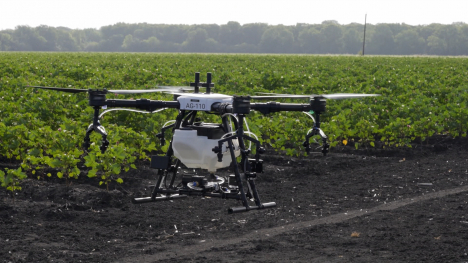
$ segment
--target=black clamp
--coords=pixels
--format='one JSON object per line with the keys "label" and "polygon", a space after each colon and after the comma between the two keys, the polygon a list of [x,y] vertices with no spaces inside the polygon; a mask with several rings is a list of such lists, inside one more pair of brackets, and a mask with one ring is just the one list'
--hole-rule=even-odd
{"label": "black clamp", "polygon": [[311,154],[310,153],[310,146],[309,139],[306,135],[306,141],[303,142],[303,147],[304,145],[307,155]]}
{"label": "black clamp", "polygon": [[100,124],[99,119],[99,111],[100,107],[98,106],[94,106],[94,114],[93,123],[88,126],[84,140],[83,146],[85,149],[87,151],[91,145],[90,138],[90,134],[94,131],[102,135],[102,142],[100,148],[101,152],[104,153],[107,149],[109,145],[109,141],[107,139],[107,134],[104,127]]}
{"label": "black clamp", "polygon": [[245,172],[245,176],[247,180],[252,180],[256,179],[257,176],[255,172]]}
{"label": "black clamp", "polygon": [[248,159],[249,163],[250,163],[251,171],[255,172],[256,173],[263,173],[263,160],[261,159]]}
{"label": "black clamp", "polygon": [[175,125],[175,123],[172,124],[167,126],[166,126],[162,128],[160,133],[156,134],[156,137],[161,140],[160,141],[161,146],[164,146],[165,144],[165,132],[166,130],[174,127]]}
{"label": "black clamp", "polygon": [[163,146],[165,145],[164,133],[163,131],[160,133],[156,134],[156,136],[159,140],[160,138],[160,145]]}
{"label": "black clamp", "polygon": [[311,133],[307,134],[304,143],[303,141],[303,145],[305,148],[307,155],[309,155],[311,150],[309,141],[312,136],[316,135],[320,135],[321,137],[320,139],[322,140],[322,149],[321,151],[324,157],[329,152],[329,148],[330,146],[328,142],[327,138],[324,134],[322,137],[321,130],[320,129],[315,127],[313,131]]}
{"label": "black clamp", "polygon": [[214,146],[216,147],[212,148],[212,151],[215,153],[217,153],[218,161],[218,162],[222,162],[223,154],[221,152],[221,148],[218,146]]}

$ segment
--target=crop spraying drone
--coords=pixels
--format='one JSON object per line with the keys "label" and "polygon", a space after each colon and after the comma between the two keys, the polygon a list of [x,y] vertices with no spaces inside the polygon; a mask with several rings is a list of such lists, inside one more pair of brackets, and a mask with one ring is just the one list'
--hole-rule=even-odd
{"label": "crop spraying drone", "polygon": [[[263,161],[260,156],[265,150],[251,132],[244,129],[245,116],[253,110],[266,114],[284,111],[306,112],[314,121],[314,126],[307,132],[303,145],[307,153],[317,150],[326,155],[329,148],[328,138],[320,127],[320,116],[326,109],[326,99],[340,99],[379,96],[378,94],[339,94],[317,95],[266,94],[255,96],[234,96],[212,93],[211,73],[207,73],[207,82],[200,82],[200,74],[195,72],[195,82],[190,83],[192,93],[183,88],[168,88],[145,90],[95,90],[29,86],[30,87],[74,93],[88,92],[89,96],[89,105],[94,108],[93,122],[87,129],[83,145],[87,150],[90,146],[90,134],[94,131],[102,136],[101,152],[105,152],[109,144],[106,131],[98,119],[105,113],[112,110],[133,108],[149,112],[154,112],[170,108],[179,110],[176,120],[171,124],[163,127],[157,137],[165,144],[164,133],[171,128],[172,136],[165,156],[151,156],[151,167],[158,170],[157,181],[153,188],[151,196],[132,199],[134,204],[184,198],[190,196],[202,196],[226,199],[236,199],[242,201],[242,206],[229,208],[228,213],[235,213],[276,207],[276,202],[261,202],[255,182],[258,173],[263,173]],[[174,100],[168,101],[141,99],[132,100],[122,99],[106,99],[106,93],[124,94],[153,93],[151,92],[166,92],[174,95]],[[310,102],[305,104],[293,103],[283,103],[272,101],[264,103],[253,103],[252,100],[278,99],[279,98],[307,98]],[[208,112],[220,116],[220,123],[204,123],[196,116],[200,112]],[[200,168],[208,171],[208,175],[186,174],[181,175],[176,172],[183,165],[188,168]],[[214,175],[217,169],[229,167],[230,165],[235,173],[225,178]],[[255,155],[250,159],[251,150],[246,147],[246,142],[253,143],[255,147]],[[100,114],[100,109],[114,108],[105,111]],[[200,88],[206,88],[205,94],[200,92]],[[307,112],[313,112],[314,116]]]}

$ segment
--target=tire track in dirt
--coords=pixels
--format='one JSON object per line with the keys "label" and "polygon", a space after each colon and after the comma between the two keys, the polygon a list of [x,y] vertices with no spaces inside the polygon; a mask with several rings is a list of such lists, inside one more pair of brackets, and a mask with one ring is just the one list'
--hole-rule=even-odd
{"label": "tire track in dirt", "polygon": [[[443,190],[410,198],[403,199],[376,206],[374,208],[355,210],[344,213],[340,213],[329,216],[311,220],[299,222],[277,227],[261,229],[243,236],[229,239],[209,240],[199,244],[188,246],[167,246],[165,251],[151,255],[143,255],[135,257],[124,258],[115,262],[155,262],[161,260],[165,260],[173,258],[184,257],[194,254],[199,254],[202,252],[208,252],[213,249],[220,249],[224,247],[260,239],[266,239],[295,230],[299,230],[313,226],[339,223],[357,217],[381,211],[388,211],[397,209],[415,203],[443,197],[468,191],[468,185],[466,186]],[[158,249],[162,249],[160,246]]]}

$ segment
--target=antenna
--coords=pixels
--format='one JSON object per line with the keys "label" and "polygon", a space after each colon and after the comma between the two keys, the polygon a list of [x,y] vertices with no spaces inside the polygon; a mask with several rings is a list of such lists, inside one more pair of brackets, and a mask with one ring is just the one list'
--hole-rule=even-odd
{"label": "antenna", "polygon": [[205,87],[206,89],[206,94],[210,94],[211,92],[211,88],[214,87],[214,83],[211,82],[212,78],[212,75],[209,71],[207,74],[207,81],[204,83],[200,83],[201,85],[201,87]]}
{"label": "antenna", "polygon": [[211,84],[212,76],[210,72],[207,73],[206,90],[206,94],[210,94],[211,90]]}
{"label": "antenna", "polygon": [[200,75],[199,71],[198,73],[197,71],[195,74],[195,82],[191,83],[190,82],[190,86],[194,87],[194,93],[199,93],[200,76]]}

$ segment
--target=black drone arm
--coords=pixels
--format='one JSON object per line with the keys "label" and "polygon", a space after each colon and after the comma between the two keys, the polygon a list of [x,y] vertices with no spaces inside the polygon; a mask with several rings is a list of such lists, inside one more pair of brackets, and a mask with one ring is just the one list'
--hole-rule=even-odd
{"label": "black drone arm", "polygon": [[[268,102],[266,103],[250,103],[249,110],[255,110],[259,111],[263,114],[267,114],[276,112],[287,111],[292,111],[307,112],[314,109],[310,104],[281,103],[277,102]],[[227,113],[238,113],[233,105],[226,103],[216,103],[212,105],[212,111],[218,112],[222,114]]]}
{"label": "black drone arm", "polygon": [[[109,99],[101,106],[113,107],[136,108],[148,111],[152,111],[163,108],[180,108],[180,105],[178,101],[163,101],[143,99],[133,100],[113,99]],[[255,110],[259,111],[264,114],[285,111],[298,111],[300,112],[314,110],[311,104],[282,103],[276,102],[268,102],[266,103],[250,103],[247,109]],[[227,113],[239,113],[232,104],[226,103],[214,103],[212,106],[212,111],[218,112],[222,114]]]}
{"label": "black drone arm", "polygon": [[152,111],[163,108],[179,108],[179,102],[177,101],[163,101],[143,99],[133,100],[113,99],[110,99],[106,100],[104,105],[101,106],[113,107],[132,108],[136,108],[148,111]]}
{"label": "black drone arm", "polygon": [[251,103],[250,107],[251,107],[252,110],[256,110],[259,111],[264,114],[268,114],[273,112],[290,111],[301,111],[299,112],[307,111],[305,112],[312,110],[312,108],[310,104],[306,104],[286,103],[272,102],[268,102],[266,103]]}
{"label": "black drone arm", "polygon": [[325,156],[328,151],[329,146],[327,137],[320,128],[320,116],[326,109],[326,100],[322,97],[318,96],[310,99],[310,104],[286,103],[273,102],[261,103],[250,103],[250,97],[245,97],[233,96],[233,104],[225,103],[216,103],[212,105],[212,110],[221,114],[229,113],[240,114],[246,114],[251,110],[256,110],[264,114],[286,111],[306,112],[313,111],[315,115],[315,122],[311,132],[307,134],[303,145],[306,149],[307,154],[309,154],[311,149],[309,139],[315,135],[320,135],[322,142],[322,152]]}
{"label": "black drone arm", "polygon": [[148,111],[152,111],[163,108],[179,108],[179,101],[160,101],[144,99],[132,100],[120,100],[114,99],[106,100],[105,95],[99,94],[92,94],[89,104],[94,107],[94,112],[93,123],[88,126],[84,141],[83,147],[88,150],[91,144],[90,135],[93,131],[99,133],[102,137],[102,143],[100,147],[101,152],[104,153],[109,145],[109,141],[107,139],[107,134],[104,127],[100,124],[99,119],[99,111],[101,107],[111,107],[132,108],[136,108]]}

